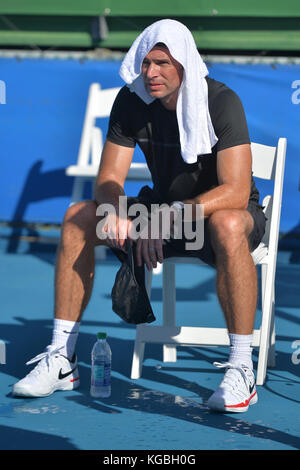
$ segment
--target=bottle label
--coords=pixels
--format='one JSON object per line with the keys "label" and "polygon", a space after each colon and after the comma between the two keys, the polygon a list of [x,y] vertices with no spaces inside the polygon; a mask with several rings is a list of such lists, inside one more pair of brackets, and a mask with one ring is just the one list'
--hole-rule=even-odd
{"label": "bottle label", "polygon": [[106,386],[110,385],[110,378],[111,368],[110,363],[104,363],[102,364],[95,364],[93,367],[92,381],[92,385],[97,386]]}

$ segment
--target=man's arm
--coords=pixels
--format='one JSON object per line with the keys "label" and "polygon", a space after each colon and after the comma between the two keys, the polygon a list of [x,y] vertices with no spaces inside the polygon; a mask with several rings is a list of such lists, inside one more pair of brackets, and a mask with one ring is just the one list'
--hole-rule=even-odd
{"label": "man's arm", "polygon": [[[249,144],[244,144],[225,149],[218,152],[217,157],[217,174],[219,186],[199,195],[192,199],[187,199],[183,201],[184,203],[201,204],[203,207],[205,217],[209,216],[215,211],[223,209],[246,209],[250,195],[251,181],[252,159],[251,148]],[[193,209],[193,219],[197,213]]]}
{"label": "man's arm", "polygon": [[[251,149],[249,143],[237,146],[228,148],[218,152],[217,159],[217,173],[219,186],[199,195],[192,199],[187,199],[183,201],[186,204],[191,203],[193,208],[192,214],[194,221],[197,217],[196,208],[196,204],[201,204],[203,208],[203,213],[204,217],[210,216],[213,212],[223,209],[246,209],[250,193],[252,158]],[[157,261],[163,262],[163,253],[162,244],[164,236],[162,233],[158,239],[144,238],[142,237],[138,239],[136,253],[138,265],[142,265],[143,260],[149,270],[157,265]],[[173,218],[166,207],[163,217],[168,217],[172,224]]]}
{"label": "man's arm", "polygon": [[94,188],[94,199],[99,204],[108,202],[118,207],[119,200],[118,199],[120,195],[124,195],[124,185],[131,163],[134,151],[134,148],[121,146],[106,140],[103,148],[100,165]]}
{"label": "man's arm", "polygon": [[127,218],[124,220],[119,218],[119,196],[124,196],[124,185],[131,163],[134,151],[134,148],[122,146],[106,140],[102,153],[100,165],[94,188],[94,199],[98,205],[106,203],[113,205],[117,216],[115,221],[113,213],[107,219],[108,224],[105,231],[110,227],[110,231],[108,244],[116,248],[124,248],[129,228],[129,221]]}

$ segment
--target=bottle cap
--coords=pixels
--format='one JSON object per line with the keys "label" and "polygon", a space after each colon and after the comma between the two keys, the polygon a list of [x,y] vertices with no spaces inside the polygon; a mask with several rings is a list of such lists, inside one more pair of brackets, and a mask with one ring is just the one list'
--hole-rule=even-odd
{"label": "bottle cap", "polygon": [[100,339],[106,339],[107,335],[106,333],[102,332],[98,332],[97,334],[97,338]]}

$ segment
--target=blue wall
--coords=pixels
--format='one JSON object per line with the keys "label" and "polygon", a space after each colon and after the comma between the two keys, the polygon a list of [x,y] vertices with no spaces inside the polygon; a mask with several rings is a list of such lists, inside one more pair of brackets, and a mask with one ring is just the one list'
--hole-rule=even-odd
{"label": "blue wall", "polygon": [[[0,201],[0,221],[9,221],[14,220],[30,222],[60,223],[69,204],[72,187],[72,178],[65,176],[65,168],[76,162],[80,139],[88,91],[90,84],[98,81],[103,88],[123,85],[118,73],[120,62],[112,61],[41,59],[30,59],[0,58],[0,78],[6,85],[6,104],[0,104],[0,166],[1,170]],[[251,140],[276,146],[277,138],[283,136],[288,138],[288,144],[281,224],[281,232],[300,231],[299,194],[300,154],[299,132],[300,116],[300,103],[296,104],[300,95],[292,86],[293,81],[300,80],[300,65],[228,64],[208,64],[210,76],[225,83],[236,91],[242,99],[247,117]],[[137,193],[139,183],[127,183],[126,189],[129,196]],[[263,195],[267,192],[268,185],[257,183]],[[134,156],[135,161],[142,161],[143,157],[138,149]],[[100,120],[99,124],[105,133],[108,120]],[[295,104],[291,99],[294,92]]]}

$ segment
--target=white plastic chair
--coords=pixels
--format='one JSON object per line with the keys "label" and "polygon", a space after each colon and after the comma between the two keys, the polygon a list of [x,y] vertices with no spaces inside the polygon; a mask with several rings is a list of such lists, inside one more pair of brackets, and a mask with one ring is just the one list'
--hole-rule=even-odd
{"label": "white plastic chair", "polygon": [[[95,125],[97,118],[102,118],[109,117],[113,103],[120,89],[116,87],[102,90],[99,83],[92,83],[90,87],[88,97],[79,151],[76,165],[73,165],[66,168],[66,175],[75,177],[71,199],[71,205],[83,199],[84,186],[87,181],[93,181],[97,175],[99,167],[103,145],[103,136],[102,131],[99,127]],[[146,163],[142,163],[132,162],[127,178],[128,180],[151,180],[151,175]]]}
{"label": "white plastic chair", "polygon": [[[256,143],[251,144],[253,160],[253,176],[268,180],[274,180],[273,194],[265,197],[263,201],[264,211],[268,219],[265,234],[261,243],[252,254],[253,259],[256,265],[261,265],[262,317],[260,329],[253,330],[253,346],[259,348],[259,352],[256,383],[260,386],[264,384],[267,366],[275,366],[275,333],[274,318],[275,296],[275,278],[278,242],[281,207],[286,148],[287,142],[285,138],[279,138],[277,147],[267,146]],[[163,344],[163,362],[176,362],[176,346],[229,345],[228,332],[226,328],[208,328],[184,326],[180,327],[176,326],[175,311],[176,300],[175,267],[176,263],[186,263],[205,264],[196,258],[167,258],[163,263],[163,326],[143,324],[137,326],[132,364],[131,379],[138,379],[141,375],[145,343],[158,343]],[[146,287],[150,298],[152,277],[145,269],[147,274],[146,281]]]}

